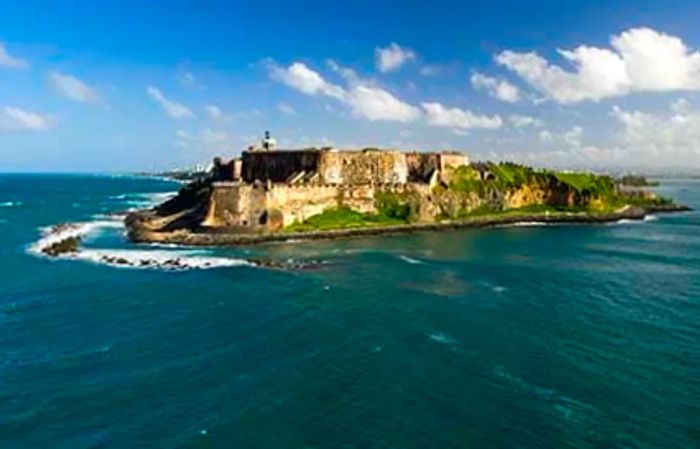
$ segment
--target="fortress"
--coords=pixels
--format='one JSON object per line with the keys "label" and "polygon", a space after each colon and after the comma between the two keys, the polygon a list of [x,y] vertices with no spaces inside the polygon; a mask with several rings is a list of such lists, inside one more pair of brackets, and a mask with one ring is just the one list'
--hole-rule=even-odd
{"label": "fortress", "polygon": [[251,147],[236,158],[225,162],[217,158],[208,174],[182,187],[176,196],[151,209],[131,212],[124,220],[131,241],[170,243],[193,245],[234,245],[286,240],[292,238],[333,238],[374,234],[484,226],[532,221],[601,223],[623,219],[641,219],[650,212],[669,212],[688,209],[650,192],[624,191],[611,176],[537,169],[513,163],[470,162],[465,154],[454,152],[407,152],[369,148],[358,150],[342,150],[331,148],[292,150],[276,150],[274,141],[267,133],[260,147]]}
{"label": "fortress", "polygon": [[201,225],[206,228],[225,229],[229,232],[247,233],[268,230],[277,230],[296,222],[300,222],[329,208],[343,205],[361,212],[376,213],[375,197],[378,192],[393,192],[397,193],[418,192],[428,195],[432,186],[445,182],[451,168],[469,164],[468,156],[457,152],[423,153],[369,148],[361,150],[342,150],[331,148],[292,150],[276,150],[273,141],[267,132],[260,148],[251,147],[238,158],[225,162],[218,158],[214,160],[213,177],[207,210]]}

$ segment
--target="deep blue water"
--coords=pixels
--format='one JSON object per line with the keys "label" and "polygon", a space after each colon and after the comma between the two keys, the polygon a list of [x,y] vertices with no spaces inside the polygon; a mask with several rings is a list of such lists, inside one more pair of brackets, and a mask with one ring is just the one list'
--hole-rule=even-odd
{"label": "deep blue water", "polygon": [[[150,193],[173,191],[178,185],[167,181],[99,176],[0,175],[0,448],[700,448],[700,212],[661,216],[652,221],[596,226],[515,227],[324,242],[278,244],[245,249],[215,250],[139,247],[125,243],[117,222],[101,215],[147,203]],[[93,223],[81,260],[49,260],[31,253],[45,226],[68,221]],[[115,251],[133,258],[179,252],[193,264],[205,259],[221,267],[174,272],[155,269],[117,268],[89,261],[93,250]],[[237,261],[259,255],[326,262],[320,270],[285,272],[236,265]],[[660,190],[700,210],[700,182],[668,181]]]}

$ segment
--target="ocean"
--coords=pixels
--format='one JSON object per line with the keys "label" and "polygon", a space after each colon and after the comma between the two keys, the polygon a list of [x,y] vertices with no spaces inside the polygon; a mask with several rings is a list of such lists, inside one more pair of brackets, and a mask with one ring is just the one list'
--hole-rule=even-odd
{"label": "ocean", "polygon": [[[167,180],[103,175],[0,175],[0,448],[385,448],[700,448],[700,211],[700,181],[666,180],[658,190],[697,209],[686,213],[655,216],[646,221],[603,225],[517,226],[329,241],[279,243],[247,248],[213,249],[129,244],[116,212],[150,205],[177,191],[178,184]],[[84,236],[84,249],[70,259],[49,259],[37,251],[51,239],[45,229],[64,222],[79,223],[72,231]],[[260,257],[313,263],[310,270],[288,271],[253,267],[246,261]],[[183,261],[178,270],[141,263],[174,257]],[[133,267],[115,267],[103,262],[105,254],[129,260]]]}

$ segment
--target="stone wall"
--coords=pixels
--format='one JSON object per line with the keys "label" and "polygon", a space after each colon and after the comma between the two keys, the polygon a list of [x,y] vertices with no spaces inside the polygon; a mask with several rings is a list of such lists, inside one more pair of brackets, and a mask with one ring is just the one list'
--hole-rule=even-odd
{"label": "stone wall", "polygon": [[237,228],[246,229],[259,227],[264,225],[261,219],[266,209],[266,191],[262,186],[258,186],[236,182],[215,182],[212,186],[206,217],[202,225],[209,227]]}
{"label": "stone wall", "polygon": [[301,172],[313,173],[318,172],[321,152],[318,150],[310,150],[278,151],[257,152],[255,151],[243,151],[242,156],[241,177],[244,182],[251,183],[257,181],[279,183],[287,182],[290,177]]}
{"label": "stone wall", "polygon": [[408,172],[405,155],[399,151],[367,150],[359,151],[346,151],[326,150],[321,153],[320,172],[322,180],[326,183],[331,184],[359,185],[368,184],[389,184],[406,183]]}

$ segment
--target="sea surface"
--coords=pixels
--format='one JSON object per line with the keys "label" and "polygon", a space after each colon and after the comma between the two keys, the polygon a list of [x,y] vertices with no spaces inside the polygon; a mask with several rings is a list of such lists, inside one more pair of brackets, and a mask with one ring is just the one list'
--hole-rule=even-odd
{"label": "sea surface", "polygon": [[[700,448],[700,211],[700,181],[664,181],[660,191],[694,207],[696,211],[608,225],[524,226],[366,238],[327,242],[297,242],[236,249],[199,249],[129,244],[119,218],[111,213],[149,205],[166,198],[180,186],[172,181],[122,176],[0,175],[0,448],[303,448]],[[69,258],[51,260],[37,253],[50,239],[45,228],[63,222],[82,223],[72,230],[85,238],[84,250]],[[246,261],[261,257],[312,263],[309,270],[289,271],[251,267]],[[148,259],[149,267],[116,267],[100,262],[107,253],[138,265]],[[152,262],[180,257],[184,269],[155,268]]]}

